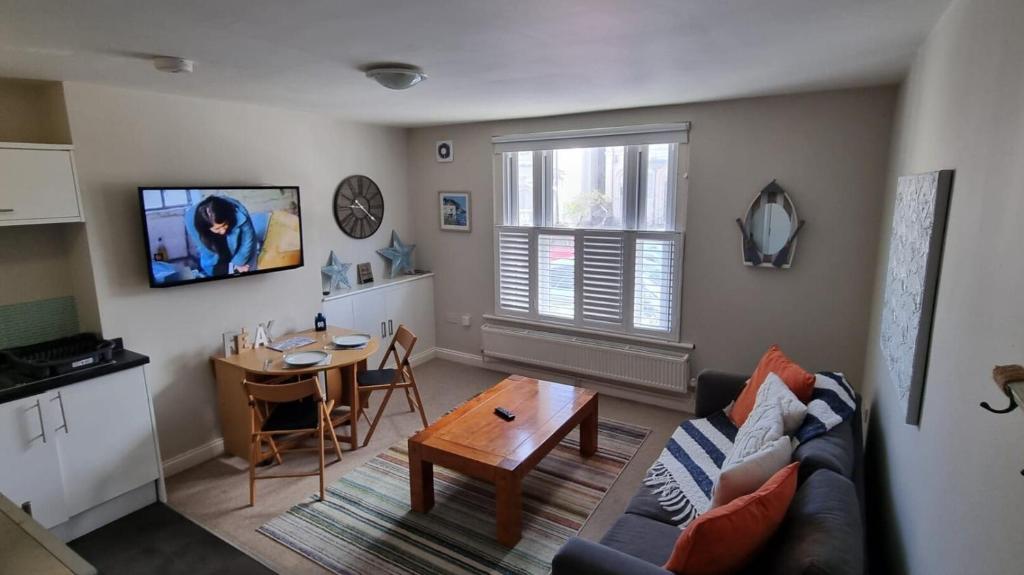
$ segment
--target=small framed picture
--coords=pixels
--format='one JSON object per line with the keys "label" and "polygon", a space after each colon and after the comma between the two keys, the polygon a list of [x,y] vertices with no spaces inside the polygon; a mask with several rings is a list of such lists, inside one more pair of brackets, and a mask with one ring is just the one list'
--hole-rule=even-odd
{"label": "small framed picture", "polygon": [[357,280],[360,285],[365,284],[372,283],[374,280],[371,265],[369,262],[357,264]]}
{"label": "small framed picture", "polygon": [[443,191],[439,193],[440,225],[441,230],[471,232],[470,192],[447,192]]}
{"label": "small framed picture", "polygon": [[452,140],[443,140],[435,142],[435,156],[437,162],[452,162],[454,157],[453,143]]}

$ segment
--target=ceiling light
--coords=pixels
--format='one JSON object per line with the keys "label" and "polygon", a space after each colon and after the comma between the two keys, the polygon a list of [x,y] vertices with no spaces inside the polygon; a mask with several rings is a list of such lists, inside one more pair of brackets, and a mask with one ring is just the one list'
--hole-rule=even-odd
{"label": "ceiling light", "polygon": [[429,78],[419,67],[400,65],[388,65],[366,69],[366,76],[373,79],[381,85],[387,88],[395,90],[402,90],[407,89]]}
{"label": "ceiling light", "polygon": [[191,73],[194,68],[194,61],[182,58],[174,57],[157,56],[153,58],[153,65],[157,70],[168,73]]}

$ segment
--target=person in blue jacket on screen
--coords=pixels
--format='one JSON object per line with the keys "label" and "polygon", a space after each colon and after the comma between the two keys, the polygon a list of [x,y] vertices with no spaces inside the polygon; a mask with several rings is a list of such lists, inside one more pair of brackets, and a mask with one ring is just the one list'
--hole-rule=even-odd
{"label": "person in blue jacket on screen", "polygon": [[206,276],[219,276],[234,273],[244,273],[256,270],[257,252],[257,242],[255,229],[248,211],[241,202],[229,197],[218,195],[210,195],[186,211],[185,222],[188,233],[199,254],[199,269]]}

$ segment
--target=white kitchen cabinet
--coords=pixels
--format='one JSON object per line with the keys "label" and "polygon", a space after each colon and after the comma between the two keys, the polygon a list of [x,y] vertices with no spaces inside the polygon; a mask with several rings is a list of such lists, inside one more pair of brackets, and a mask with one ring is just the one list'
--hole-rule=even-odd
{"label": "white kitchen cabinet", "polygon": [[49,409],[50,392],[0,404],[0,458],[4,462],[0,472],[0,492],[17,505],[29,504],[34,518],[44,527],[49,528],[66,521],[69,516],[64,498],[62,478],[55,440],[53,411]]}
{"label": "white kitchen cabinet", "polygon": [[64,491],[68,513],[74,515],[157,479],[160,472],[143,369],[139,367],[88,380],[56,390],[51,401],[63,415],[60,428],[54,431],[64,484]]}
{"label": "white kitchen cabinet", "polygon": [[[109,506],[115,499],[149,485],[155,501],[161,472],[150,400],[142,367],[135,367],[71,384],[31,397],[0,404],[0,492],[19,505],[29,501],[33,517],[45,527],[62,529],[61,533],[70,539],[136,509],[146,502],[134,497],[132,502],[142,502],[132,508]],[[90,517],[90,511],[106,506],[96,517]]]}
{"label": "white kitchen cabinet", "polygon": [[56,145],[0,143],[0,226],[70,222],[78,222],[83,220],[71,146]]}
{"label": "white kitchen cabinet", "polygon": [[323,312],[329,324],[370,334],[380,341],[379,351],[368,359],[368,367],[375,370],[395,331],[401,323],[405,325],[419,337],[413,355],[422,355],[434,349],[435,341],[435,331],[433,297],[433,273],[414,276],[408,276],[357,287],[349,291],[324,297]]}

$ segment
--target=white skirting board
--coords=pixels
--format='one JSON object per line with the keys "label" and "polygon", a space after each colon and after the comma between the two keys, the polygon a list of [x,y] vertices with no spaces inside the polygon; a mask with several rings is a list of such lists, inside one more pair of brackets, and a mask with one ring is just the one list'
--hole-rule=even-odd
{"label": "white skirting board", "polygon": [[[163,461],[162,465],[165,477],[169,477],[220,456],[225,453],[223,438],[217,438],[206,443]],[[432,348],[414,355],[410,358],[410,362],[414,367],[436,358],[436,350]]]}
{"label": "white skirting board", "polygon": [[436,358],[505,373],[514,373],[526,376],[549,380],[594,390],[605,395],[694,414],[694,397],[691,392],[680,396],[672,396],[649,392],[617,383],[609,383],[533,367],[522,364],[486,359],[482,356],[444,348],[435,348]]}

